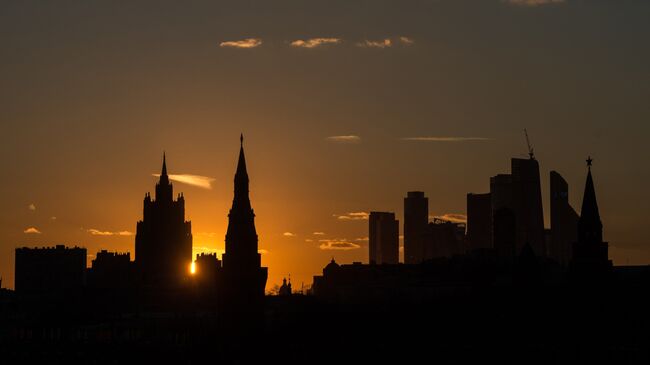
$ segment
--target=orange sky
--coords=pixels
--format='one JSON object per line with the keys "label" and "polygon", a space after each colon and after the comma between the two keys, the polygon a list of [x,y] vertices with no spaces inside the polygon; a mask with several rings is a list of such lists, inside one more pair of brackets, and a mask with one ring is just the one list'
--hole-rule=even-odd
{"label": "orange sky", "polygon": [[[175,191],[185,193],[187,218],[192,220],[195,250],[223,250],[240,131],[245,134],[251,194],[264,265],[269,267],[269,288],[291,273],[295,288],[311,282],[333,255],[340,262],[367,261],[367,220],[338,218],[347,214],[377,210],[395,211],[402,225],[402,198],[408,190],[424,190],[430,199],[430,215],[465,214],[465,193],[488,191],[490,175],[509,172],[509,158],[526,156],[523,128],[528,128],[541,168],[546,220],[548,226],[548,172],[557,169],[570,184],[570,202],[579,211],[585,172],[584,160],[589,153],[595,159],[593,172],[607,241],[615,264],[649,263],[650,253],[644,228],[648,218],[650,171],[644,146],[649,135],[650,49],[642,46],[650,29],[648,2],[563,2],[533,6],[502,1],[437,1],[320,2],[283,0],[271,5],[266,2],[136,2],[127,4],[74,2],[40,4],[29,1],[0,3],[0,163],[3,209],[0,213],[0,271],[4,286],[13,286],[13,252],[16,246],[83,245],[92,254],[101,249],[133,252],[135,224],[141,217],[143,195],[154,188],[163,149],[167,152],[170,174],[211,177],[211,189],[174,182]],[[350,250],[327,249],[344,246]]]}

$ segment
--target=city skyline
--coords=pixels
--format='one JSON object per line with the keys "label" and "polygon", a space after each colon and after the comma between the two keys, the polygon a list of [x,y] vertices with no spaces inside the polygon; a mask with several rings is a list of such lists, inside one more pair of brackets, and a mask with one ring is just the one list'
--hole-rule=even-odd
{"label": "city skyline", "polygon": [[466,193],[487,193],[491,176],[508,173],[511,157],[526,158],[528,151],[522,129],[527,128],[539,162],[545,228],[550,226],[549,171],[557,170],[569,185],[569,203],[579,214],[585,157],[592,155],[605,238],[615,265],[648,264],[650,253],[643,228],[648,216],[644,203],[650,201],[650,172],[643,147],[649,131],[647,104],[650,52],[643,44],[649,30],[650,3],[557,1],[528,6],[526,1],[456,1],[332,2],[327,6],[314,2],[281,1],[273,7],[257,0],[246,4],[139,2],[128,6],[106,3],[89,5],[80,1],[34,6],[29,1],[0,4],[0,73],[2,80],[0,146],[4,210],[0,214],[0,275],[4,286],[13,287],[14,248],[62,244],[84,246],[92,256],[103,249],[134,254],[136,223],[141,216],[142,192],[151,191],[165,150],[176,192],[184,192],[194,237],[194,253],[223,252],[238,134],[246,135],[252,198],[255,202],[263,266],[269,267],[268,288],[290,275],[295,289],[309,282],[334,255],[341,264],[368,260],[368,219],[370,211],[390,211],[403,223],[403,198],[408,191],[425,191],[431,216],[466,216]]}

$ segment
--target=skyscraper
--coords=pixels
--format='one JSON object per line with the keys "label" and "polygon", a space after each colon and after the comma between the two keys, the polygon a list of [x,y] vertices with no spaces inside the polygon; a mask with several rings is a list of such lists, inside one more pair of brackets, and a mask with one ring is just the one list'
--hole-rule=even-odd
{"label": "skyscraper", "polygon": [[560,174],[555,171],[550,171],[550,201],[551,235],[549,249],[549,256],[564,265],[568,265],[571,255],[571,246],[577,239],[577,228],[579,216],[569,204],[569,197],[568,184]]}
{"label": "skyscraper", "polygon": [[424,243],[428,222],[428,198],[425,197],[424,192],[413,191],[407,193],[407,197],[404,200],[404,259],[406,264],[414,264],[421,263],[424,259]]}
{"label": "skyscraper", "polygon": [[491,193],[481,194],[475,194],[469,193],[467,196],[467,238],[470,250],[492,248],[492,214]]}
{"label": "skyscraper", "polygon": [[545,242],[541,187],[538,162],[532,157],[528,159],[511,158],[511,175],[501,174],[491,178],[491,185],[492,209],[493,213],[502,208],[506,208],[514,212],[516,223],[515,254],[519,254],[525,244],[529,243],[535,255],[542,257],[547,255],[547,250]]}
{"label": "skyscraper", "polygon": [[525,159],[513,158],[511,161],[511,170],[513,181],[513,194],[515,211],[517,218],[517,253],[520,253],[525,244],[529,243],[535,254],[539,257],[543,257],[547,255],[544,235],[544,226],[541,187],[538,161],[533,158]]}
{"label": "skyscraper", "polygon": [[395,214],[386,212],[371,212],[369,219],[369,262],[372,264],[398,264],[399,260],[399,222],[395,218]]}
{"label": "skyscraper", "polygon": [[603,241],[602,231],[603,227],[600,217],[591,170],[592,162],[592,158],[587,159],[588,172],[585,187],[580,217],[578,221],[578,239],[573,246],[573,253],[570,264],[570,271],[575,278],[591,281],[597,281],[604,278],[612,269],[612,261],[608,259],[608,243]]}
{"label": "skyscraper", "polygon": [[254,313],[261,314],[267,275],[267,268],[261,266],[261,256],[258,250],[258,238],[254,221],[255,216],[249,197],[249,180],[243,146],[243,134],[240,138],[241,143],[237,168],[234,180],[234,196],[232,206],[228,215],[229,221],[225,241],[225,252],[222,257],[223,263],[223,283],[224,297],[227,312],[235,312],[249,314],[254,318]]}
{"label": "skyscraper", "polygon": [[144,199],[143,219],[137,223],[135,250],[135,263],[138,276],[143,285],[148,286],[172,288],[183,284],[187,278],[192,260],[192,243],[191,222],[184,220],[184,198],[182,193],[178,195],[177,199],[173,200],[173,187],[169,180],[166,164],[166,158],[164,154],[160,180],[156,186],[155,200],[153,200],[148,192]]}

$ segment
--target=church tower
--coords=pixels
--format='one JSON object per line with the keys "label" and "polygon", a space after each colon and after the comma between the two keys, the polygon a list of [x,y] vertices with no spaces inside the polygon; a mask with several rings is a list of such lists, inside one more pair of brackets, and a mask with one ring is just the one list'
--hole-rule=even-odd
{"label": "church tower", "polygon": [[175,288],[183,285],[189,273],[189,269],[192,259],[192,245],[191,222],[184,220],[184,198],[182,193],[178,195],[177,199],[173,200],[173,187],[169,179],[166,164],[166,156],[163,154],[163,163],[159,181],[155,188],[155,199],[152,199],[149,193],[145,194],[143,213],[143,219],[137,223],[135,264],[140,282],[146,287],[167,288]]}
{"label": "church tower", "polygon": [[224,304],[229,312],[252,313],[261,313],[267,276],[267,268],[261,266],[261,256],[258,252],[258,239],[254,222],[255,215],[249,197],[249,182],[243,145],[243,134],[240,138],[240,148],[238,164],[234,180],[234,198],[228,217],[229,221],[225,241],[225,252],[223,256],[223,274]]}
{"label": "church tower", "polygon": [[608,243],[603,241],[603,237],[602,233],[603,227],[599,213],[591,170],[593,160],[589,157],[587,160],[588,171],[584,193],[581,213],[578,223],[578,240],[573,246],[573,252],[570,267],[572,275],[577,278],[591,281],[601,279],[611,271],[612,267],[612,262],[608,258]]}

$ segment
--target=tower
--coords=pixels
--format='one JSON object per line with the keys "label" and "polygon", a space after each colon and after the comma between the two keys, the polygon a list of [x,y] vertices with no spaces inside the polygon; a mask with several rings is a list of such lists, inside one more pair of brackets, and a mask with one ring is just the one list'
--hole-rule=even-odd
{"label": "tower", "polygon": [[249,182],[243,145],[243,134],[240,138],[240,147],[239,158],[234,181],[234,198],[228,217],[229,221],[225,241],[225,252],[223,256],[223,267],[224,293],[223,297],[225,308],[228,312],[235,312],[246,314],[261,313],[267,276],[267,268],[261,266],[261,256],[258,252],[258,236],[256,232],[254,221],[255,216],[249,197]]}
{"label": "tower", "polygon": [[570,270],[574,278],[581,280],[592,281],[597,281],[604,278],[612,269],[612,262],[608,258],[608,243],[603,241],[602,231],[603,227],[600,217],[591,170],[593,160],[590,157],[586,160],[588,169],[580,217],[578,221],[578,238],[573,247],[573,255],[570,264]]}
{"label": "tower", "polygon": [[549,256],[563,265],[567,265],[571,257],[571,246],[577,239],[577,227],[579,216],[569,203],[569,192],[568,185],[564,178],[556,171],[551,171],[550,176],[550,200],[551,238],[549,250]]}
{"label": "tower", "polygon": [[395,214],[386,212],[371,212],[369,219],[369,263],[382,264],[398,264],[399,260],[399,222],[395,218]]}
{"label": "tower", "polygon": [[406,198],[404,198],[404,262],[407,264],[420,264],[424,259],[424,242],[428,224],[428,201],[423,192],[413,191],[415,192],[408,192]]}
{"label": "tower", "polygon": [[521,253],[524,245],[528,242],[537,257],[543,257],[547,256],[547,252],[544,233],[544,225],[539,164],[537,160],[532,157],[528,159],[513,158],[511,161],[511,167],[513,194],[513,206],[517,221],[516,229],[517,233],[516,240],[516,244],[517,254]]}
{"label": "tower", "polygon": [[155,199],[152,199],[149,193],[145,194],[143,213],[143,219],[137,223],[135,250],[135,263],[138,276],[142,284],[149,287],[168,288],[177,287],[184,284],[189,274],[189,268],[192,261],[192,245],[191,222],[184,220],[184,195],[180,193],[175,201],[173,197],[173,187],[167,174],[166,157],[164,153],[162,168],[159,180],[155,188]]}

